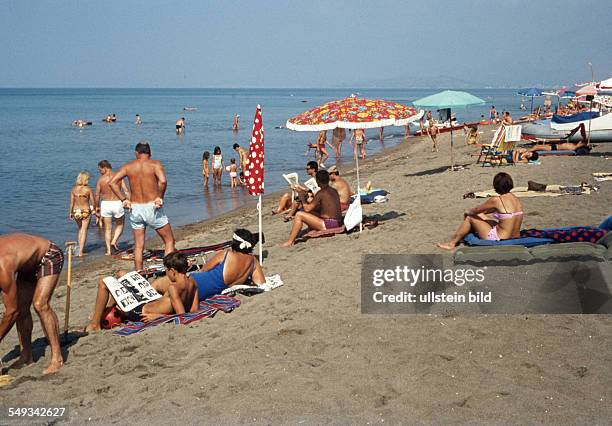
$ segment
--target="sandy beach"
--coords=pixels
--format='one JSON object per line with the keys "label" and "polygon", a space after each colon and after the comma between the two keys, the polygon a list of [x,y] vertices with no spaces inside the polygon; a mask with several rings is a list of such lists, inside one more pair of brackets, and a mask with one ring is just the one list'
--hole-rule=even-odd
{"label": "sandy beach", "polygon": [[[612,415],[612,344],[612,323],[608,315],[363,315],[360,310],[360,268],[363,255],[391,253],[442,253],[434,244],[449,238],[460,222],[463,211],[482,201],[462,198],[465,192],[490,189],[493,176],[500,170],[511,174],[516,186],[526,186],[528,180],[551,184],[572,185],[588,182],[601,188],[589,195],[523,199],[524,228],[598,224],[612,212],[612,182],[594,182],[591,172],[612,172],[611,144],[599,144],[588,157],[543,157],[541,164],[489,168],[474,164],[476,148],[464,146],[463,134],[455,134],[455,161],[466,169],[449,173],[449,133],[440,136],[440,153],[432,153],[427,138],[413,138],[366,161],[361,168],[361,179],[391,192],[389,203],[364,206],[364,214],[379,219],[379,226],[372,230],[299,243],[287,249],[274,246],[286,239],[291,225],[269,213],[277,195],[266,195],[263,223],[266,237],[264,270],[267,275],[280,274],[285,286],[250,298],[239,296],[243,305],[230,314],[221,313],[188,326],[162,325],[130,337],[113,337],[108,331],[81,336],[74,332],[64,348],[65,365],[57,375],[42,377],[49,355],[37,317],[34,322],[35,365],[11,372],[16,381],[0,389],[3,406],[31,404],[68,406],[71,423],[160,424],[170,417],[189,424],[214,423],[336,423],[357,423],[608,424]],[[227,241],[236,227],[257,228],[257,214],[254,203],[212,220],[184,226],[176,232],[178,249]],[[97,280],[130,263],[97,256],[75,267],[70,326],[84,326],[93,309]],[[1,356],[6,366],[17,356],[17,332],[12,330],[3,343]],[[53,306],[63,324],[65,297],[65,276],[53,296]],[[349,163],[339,169],[354,188],[356,178]],[[482,126],[484,140],[490,140],[492,127]],[[154,238],[149,247],[161,244]]]}

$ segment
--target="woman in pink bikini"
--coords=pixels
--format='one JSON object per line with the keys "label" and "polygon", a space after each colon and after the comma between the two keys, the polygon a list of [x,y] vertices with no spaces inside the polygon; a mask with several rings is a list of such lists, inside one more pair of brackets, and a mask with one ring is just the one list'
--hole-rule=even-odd
{"label": "woman in pink bikini", "polygon": [[501,172],[494,177],[493,186],[499,196],[490,198],[482,204],[464,212],[464,220],[455,233],[452,239],[446,242],[437,244],[438,247],[449,250],[454,248],[468,233],[474,232],[482,239],[493,241],[498,241],[513,238],[519,238],[523,216],[522,205],[519,199],[509,192],[514,188],[512,178],[506,173]]}

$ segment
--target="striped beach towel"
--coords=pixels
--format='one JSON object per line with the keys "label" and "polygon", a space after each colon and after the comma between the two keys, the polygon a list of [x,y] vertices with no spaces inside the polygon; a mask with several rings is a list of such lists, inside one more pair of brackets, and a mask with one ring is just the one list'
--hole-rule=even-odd
{"label": "striped beach towel", "polygon": [[233,297],[221,295],[216,295],[201,302],[197,312],[181,314],[167,315],[159,317],[154,320],[147,323],[141,322],[129,322],[127,325],[112,332],[112,336],[127,336],[139,333],[148,329],[164,323],[173,323],[176,325],[187,325],[204,318],[208,318],[214,316],[218,311],[222,311],[228,313],[240,306],[240,301]]}

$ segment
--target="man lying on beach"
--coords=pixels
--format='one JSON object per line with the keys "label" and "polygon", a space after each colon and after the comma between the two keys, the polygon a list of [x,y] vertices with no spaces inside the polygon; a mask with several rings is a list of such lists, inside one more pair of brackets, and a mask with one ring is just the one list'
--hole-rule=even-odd
{"label": "man lying on beach", "polygon": [[[159,161],[151,160],[151,150],[147,141],[141,141],[136,146],[135,151],[136,159],[122,166],[109,182],[109,186],[112,191],[122,202],[124,207],[130,210],[130,220],[134,238],[134,256],[135,270],[141,270],[143,265],[143,256],[146,228],[148,226],[153,227],[164,242],[165,254],[173,253],[175,242],[171,226],[167,217],[163,211],[163,199],[167,186],[167,182],[163,166]],[[121,191],[120,182],[126,177],[128,178],[130,190],[130,200]]]}
{"label": "man lying on beach", "polygon": [[49,302],[58,281],[63,266],[64,258],[62,250],[52,242],[46,239],[36,236],[24,234],[9,234],[0,237],[0,293],[2,293],[5,310],[0,326],[0,343],[16,322],[21,348],[21,354],[18,360],[8,368],[20,368],[33,362],[31,340],[33,324],[30,309],[32,305],[39,316],[43,329],[51,347],[51,361],[48,367],[44,370],[44,374],[55,373],[63,366],[63,360],[60,348],[57,316],[50,306]]}
{"label": "man lying on beach", "polygon": [[[122,318],[127,321],[136,322],[140,321],[147,322],[163,315],[176,314],[182,314],[186,312],[195,312],[199,309],[198,291],[195,281],[191,278],[187,277],[188,263],[186,255],[176,252],[172,252],[164,257],[163,261],[166,271],[165,284],[154,286],[155,290],[163,296],[156,300],[138,306],[128,313],[122,313]],[[98,284],[98,288],[95,305],[95,309],[90,322],[85,331],[101,330],[102,317],[106,308],[116,303],[108,304],[110,293],[102,278]],[[124,275],[127,271],[120,271],[116,277]]]}
{"label": "man lying on beach", "polygon": [[338,193],[340,198],[340,202],[341,210],[343,211],[347,210],[350,204],[350,197],[354,194],[351,190],[350,186],[347,181],[339,176],[339,172],[337,166],[334,165],[328,168],[327,172],[328,171],[330,179],[330,186],[335,189]]}
{"label": "man lying on beach", "polygon": [[506,155],[497,160],[492,160],[491,163],[494,164],[519,164],[521,163],[526,164],[530,162],[530,161],[534,162],[539,159],[539,154],[534,151],[530,151],[524,148],[519,148],[507,151]]}
{"label": "man lying on beach", "polygon": [[[94,202],[96,209],[96,215],[102,218],[105,234],[106,255],[111,255],[113,248],[118,251],[117,243],[123,231],[124,225],[124,212],[123,204],[119,197],[111,190],[109,183],[114,175],[111,164],[106,160],[101,160],[98,164],[98,169],[101,177],[97,180]],[[121,195],[127,199],[130,197],[125,181],[122,180],[120,185]],[[115,232],[112,233],[113,217],[116,223]]]}
{"label": "man lying on beach", "polygon": [[[289,213],[290,218],[291,216],[292,218],[299,207],[298,199],[294,200],[292,197],[292,193],[288,192],[283,194],[280,199],[277,209],[271,211],[273,215],[284,213]],[[306,173],[311,177],[315,177],[319,167],[317,161],[309,161],[306,166]],[[309,189],[302,185],[299,184],[291,188],[295,191],[299,189],[308,192],[312,194]]]}
{"label": "man lying on beach", "polygon": [[575,142],[550,143],[542,144],[537,144],[527,150],[531,152],[540,151],[554,151],[571,150],[575,151],[577,155],[585,155],[590,152],[591,148],[585,141]]}
{"label": "man lying on beach", "polygon": [[298,190],[298,196],[302,205],[304,210],[296,213],[290,235],[288,240],[280,245],[282,247],[288,247],[293,245],[304,223],[313,230],[322,230],[336,228],[342,226],[342,217],[339,194],[335,189],[329,186],[329,173],[325,170],[319,170],[316,174],[316,180],[320,189],[314,196],[312,202],[307,202],[306,197],[306,192],[302,190]]}

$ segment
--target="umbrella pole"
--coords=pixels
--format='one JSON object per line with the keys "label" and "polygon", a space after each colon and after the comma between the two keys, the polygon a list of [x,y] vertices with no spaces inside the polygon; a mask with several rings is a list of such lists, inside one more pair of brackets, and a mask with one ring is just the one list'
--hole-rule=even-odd
{"label": "umbrella pole", "polygon": [[[359,152],[358,152],[355,159],[356,161],[356,168],[357,188],[357,197],[360,197],[360,185],[359,166]],[[359,231],[361,234],[362,230],[362,221],[360,221],[359,226]]]}
{"label": "umbrella pole", "polygon": [[[531,98],[531,110],[530,114],[533,114],[534,109],[533,111],[534,96],[531,96],[532,100]],[[539,119],[539,114],[538,117]]]}
{"label": "umbrella pole", "polygon": [[262,244],[263,246],[262,235],[262,197],[260,193],[257,207],[258,211],[258,226],[259,256],[259,260],[260,264],[263,264],[263,251]]}
{"label": "umbrella pole", "polygon": [[[450,114],[451,118],[450,125],[451,123],[450,132],[450,144],[451,162],[451,171],[454,171],[454,166],[453,147],[453,139],[452,120],[452,113]],[[450,109],[449,112],[451,112]]]}
{"label": "umbrella pole", "polygon": [[64,334],[67,335],[69,328],[69,324],[70,306],[71,300],[72,278],[72,255],[73,249],[76,243],[74,242],[66,242],[67,250],[68,263],[67,276],[66,299],[65,313],[64,322]]}
{"label": "umbrella pole", "polygon": [[587,146],[590,146],[591,136],[591,119],[592,113],[591,115],[593,102],[591,99],[590,103],[589,116],[589,125],[587,141]]}

